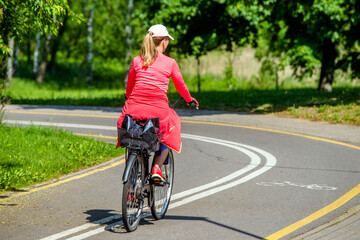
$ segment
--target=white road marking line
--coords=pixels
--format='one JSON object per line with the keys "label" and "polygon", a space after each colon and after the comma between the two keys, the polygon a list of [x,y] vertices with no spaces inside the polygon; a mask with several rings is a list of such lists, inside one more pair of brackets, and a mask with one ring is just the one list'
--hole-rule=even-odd
{"label": "white road marking line", "polygon": [[100,233],[104,231],[104,227],[100,227],[102,228],[98,228],[84,233],[80,235],[69,238],[66,240],[79,240],[84,239],[89,237]]}
{"label": "white road marking line", "polygon": [[89,223],[82,225],[81,226],[70,229],[57,234],[52,235],[48,237],[39,240],[54,240],[62,238],[64,236],[68,236],[87,229],[93,227],[100,225],[93,222],[94,223]]}
{"label": "white road marking line", "polygon": [[207,189],[224,183],[242,175],[251,170],[257,167],[261,162],[261,158],[252,152],[242,147],[236,146],[234,142],[232,144],[226,143],[221,142],[221,140],[217,139],[203,137],[194,135],[186,134],[182,134],[181,137],[201,141],[212,143],[225,146],[231,148],[235,149],[244,153],[250,157],[251,161],[247,166],[227,176],[213,182],[197,187],[172,195],[171,200],[173,201],[177,199],[182,198],[195,193],[200,192]]}
{"label": "white road marking line", "polygon": [[288,181],[279,182],[273,181],[275,182],[260,182],[255,184],[267,187],[279,187],[288,186],[292,186],[309,189],[314,190],[327,190],[331,191],[336,190],[338,189],[335,187],[329,186],[326,184],[309,184],[295,183]]}
{"label": "white road marking line", "polygon": [[117,219],[121,219],[123,217],[119,214],[118,214],[116,215],[115,215],[98,220],[93,222],[82,225],[78,227],[73,228],[47,237],[40,239],[41,240],[54,240],[62,238],[76,233],[94,227],[98,227],[99,225],[107,223]]}
{"label": "white road marking line", "polygon": [[[119,225],[123,226],[123,221],[119,221],[114,223],[113,223],[105,227],[100,227],[96,229],[84,233],[70,238],[67,238],[67,240],[82,240],[105,231],[111,230],[113,226],[114,227]],[[141,217],[143,219],[152,216],[151,213],[152,212],[144,212]]]}
{"label": "white road marking line", "polygon": [[234,142],[217,139],[187,134],[183,136],[186,137],[197,140],[210,142],[218,144],[220,143],[223,144],[227,143],[228,144],[232,144],[236,146],[241,146],[246,147],[265,156],[266,160],[266,164],[261,168],[250,174],[238,180],[222,186],[197,194],[185,199],[171,204],[168,209],[172,209],[177,207],[197,200],[214,194],[228,189],[236,186],[252,179],[271,169],[272,167],[276,165],[276,158],[271,154],[267,152],[252,146],[241,144]]}
{"label": "white road marking line", "polygon": [[[252,179],[272,168],[276,163],[276,159],[273,155],[255,147],[234,142],[211,138],[187,134],[182,134],[182,137],[195,140],[207,142],[224,146],[230,147],[242,152],[250,157],[251,161],[247,166],[223,178],[208,184],[203,185],[192,189],[181,192],[172,196],[172,201],[191,195],[222,184],[242,175],[260,165],[261,161],[260,157],[254,153],[244,148],[245,147],[261,154],[266,157],[266,164],[260,169],[234,182],[209,190],[192,196],[171,204],[168,209],[173,209],[180,206],[205,197],[236,186]],[[56,239],[62,238],[93,227],[101,223],[94,223],[85,224],[79,227],[55,234],[46,238],[41,239],[43,240]],[[104,232],[109,226],[107,227],[101,227],[70,238],[72,240],[79,240]],[[108,218],[100,220],[102,225],[113,220]],[[112,224],[112,226],[124,224],[120,221]],[[143,218],[151,215],[147,213],[141,217]]]}
{"label": "white road marking line", "polygon": [[71,128],[81,128],[90,129],[109,130],[117,130],[117,127],[107,126],[92,125],[82,124],[76,124],[64,123],[46,122],[32,121],[28,121],[8,120],[4,120],[3,122],[7,124],[16,125],[27,125],[46,126],[62,127]]}

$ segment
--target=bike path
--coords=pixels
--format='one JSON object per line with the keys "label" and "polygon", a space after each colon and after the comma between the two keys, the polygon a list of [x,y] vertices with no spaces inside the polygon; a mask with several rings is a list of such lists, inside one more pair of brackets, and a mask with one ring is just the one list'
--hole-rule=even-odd
{"label": "bike path", "polygon": [[[246,126],[252,126],[261,129],[267,128],[271,131],[276,130],[292,133],[296,133],[301,134],[338,141],[345,143],[353,144],[359,146],[360,142],[360,127],[340,124],[332,124],[321,122],[308,121],[303,119],[276,117],[275,115],[249,114],[209,111],[202,111],[201,114],[195,115],[188,111],[178,110],[178,114],[180,115],[182,120],[194,121],[217,122],[232,124],[240,124]],[[359,204],[338,218],[292,239],[298,240],[302,239],[306,240],[325,239],[329,240],[332,239],[360,240],[360,204]]]}
{"label": "bike path", "polygon": [[[209,123],[235,124],[245,127],[252,127],[261,130],[277,131],[285,133],[290,133],[301,134],[326,139],[330,141],[337,141],[359,147],[360,145],[360,127],[354,126],[335,124],[331,124],[319,122],[313,122],[301,119],[286,118],[282,118],[270,115],[234,113],[214,111],[202,111],[176,110],[180,116],[182,121],[201,121]],[[340,217],[330,222],[294,239],[359,239],[360,235],[360,206],[358,205]],[[91,110],[99,111],[103,114],[110,114],[108,115],[118,114],[122,108],[108,108],[94,107],[84,108],[74,107],[73,111],[78,113],[82,111]],[[48,108],[42,106],[8,105],[6,110],[33,109],[37,111],[49,112],[49,110],[56,112],[53,106]],[[359,195],[357,194],[356,198],[359,199]]]}

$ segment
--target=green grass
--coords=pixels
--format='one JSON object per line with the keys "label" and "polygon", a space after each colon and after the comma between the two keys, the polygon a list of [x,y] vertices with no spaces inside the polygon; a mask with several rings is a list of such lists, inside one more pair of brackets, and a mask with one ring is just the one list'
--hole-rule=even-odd
{"label": "green grass", "polygon": [[123,149],[116,149],[114,145],[93,139],[76,136],[68,132],[60,130],[35,127],[25,128],[12,127],[12,128],[0,124],[0,192],[14,190],[38,183],[57,178],[62,175],[76,171],[80,169],[98,164],[125,153]]}
{"label": "green grass", "polygon": [[294,108],[296,107],[291,107],[286,111],[279,113],[279,115],[283,115],[292,116],[300,118],[304,118],[316,121],[324,121],[334,123],[338,123],[356,125],[360,125],[360,101],[357,101],[357,103],[342,104],[336,105],[329,105],[327,104],[318,106],[306,107],[302,107]]}
{"label": "green grass", "polygon": [[12,81],[11,91],[5,89],[4,94],[8,95],[12,103],[17,104],[39,104],[62,105],[82,105],[105,106],[120,106],[124,101],[124,89],[105,89],[77,88],[62,87],[53,82],[43,84],[43,85],[36,84],[33,80],[29,79],[14,78]]}
{"label": "green grass", "polygon": [[[79,88],[86,89],[88,86],[85,79],[86,77],[86,64],[82,63],[79,59],[70,59],[64,56],[58,56],[56,63],[54,66],[48,68],[45,76],[45,80],[47,87],[55,88],[58,90],[69,88]],[[97,89],[102,88],[118,88],[123,86],[123,81],[125,74],[123,63],[118,60],[120,59],[96,59],[95,57],[93,64],[93,76],[92,87]],[[15,73],[19,78],[29,79],[34,77],[33,72],[33,63],[25,61],[25,60],[20,54],[19,64]]]}

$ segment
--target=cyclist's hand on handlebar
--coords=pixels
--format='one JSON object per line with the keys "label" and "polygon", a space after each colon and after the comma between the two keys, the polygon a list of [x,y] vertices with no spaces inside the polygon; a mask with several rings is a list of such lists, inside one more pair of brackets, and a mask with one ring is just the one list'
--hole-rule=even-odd
{"label": "cyclist's hand on handlebar", "polygon": [[192,100],[186,104],[189,106],[194,107],[197,109],[198,109],[199,105],[199,104],[196,99],[192,97]]}

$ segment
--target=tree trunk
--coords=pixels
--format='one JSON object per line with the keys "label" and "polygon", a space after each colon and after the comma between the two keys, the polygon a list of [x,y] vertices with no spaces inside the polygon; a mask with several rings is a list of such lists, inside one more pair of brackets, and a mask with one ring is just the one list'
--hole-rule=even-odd
{"label": "tree trunk", "polygon": [[322,63],[320,77],[318,88],[319,91],[323,91],[330,92],[332,91],[332,84],[334,80],[335,62],[337,56],[337,52],[335,43],[331,42],[331,40],[326,39],[323,44]]}
{"label": "tree trunk", "polygon": [[201,84],[200,69],[200,56],[198,55],[196,56],[197,66],[197,71],[198,87],[198,91],[200,94],[201,90]]}
{"label": "tree trunk", "polygon": [[93,67],[92,69],[93,61],[93,25],[95,10],[95,5],[93,5],[90,11],[90,15],[88,21],[88,25],[87,29],[88,33],[87,40],[88,45],[87,56],[87,66],[86,81],[89,87],[90,86],[92,85],[93,77]]}
{"label": "tree trunk", "polygon": [[6,76],[6,80],[5,82],[7,87],[9,87],[11,86],[11,82],[14,70],[13,68],[13,64],[14,46],[14,38],[11,38],[8,45],[11,51],[10,50],[10,55],[7,60],[7,67]]}
{"label": "tree trunk", "polygon": [[125,72],[126,72],[124,80],[124,85],[125,89],[126,89],[128,77],[128,69],[130,68],[132,60],[131,58],[132,54],[133,34],[133,30],[131,24],[131,15],[133,11],[134,7],[134,5],[133,0],[127,0],[127,8],[125,20],[125,29],[126,37],[126,41],[125,64]]}
{"label": "tree trunk", "polygon": [[33,73],[35,78],[36,79],[38,75],[39,69],[40,56],[41,44],[41,33],[37,33],[36,36],[36,43],[34,53]]}
{"label": "tree trunk", "polygon": [[51,32],[47,37],[46,39],[45,46],[45,50],[44,48],[42,59],[39,70],[36,80],[37,83],[43,83],[45,77],[48,60],[48,56],[50,49],[50,43],[52,36]]}
{"label": "tree trunk", "polygon": [[[51,50],[51,60],[49,63],[49,69],[52,69],[56,62],[56,54],[58,50],[61,40],[62,37],[65,31],[65,27],[68,19],[68,15],[66,11],[66,14],[62,23],[62,25],[59,30],[57,37],[54,39]],[[68,1],[69,3],[67,4],[70,4],[70,1]]]}

